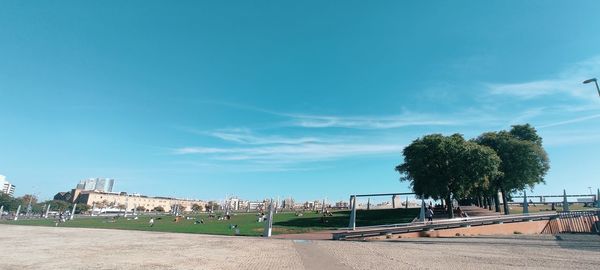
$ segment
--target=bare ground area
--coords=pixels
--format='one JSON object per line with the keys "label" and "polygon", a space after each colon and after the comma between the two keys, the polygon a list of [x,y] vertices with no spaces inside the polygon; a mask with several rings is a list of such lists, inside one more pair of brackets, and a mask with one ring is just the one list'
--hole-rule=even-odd
{"label": "bare ground area", "polygon": [[403,239],[387,242],[296,241],[285,239],[269,239],[188,234],[114,230],[0,225],[0,269],[222,269],[511,269],[596,269],[600,263],[600,235],[562,235],[557,237],[548,235],[496,237],[435,238]]}

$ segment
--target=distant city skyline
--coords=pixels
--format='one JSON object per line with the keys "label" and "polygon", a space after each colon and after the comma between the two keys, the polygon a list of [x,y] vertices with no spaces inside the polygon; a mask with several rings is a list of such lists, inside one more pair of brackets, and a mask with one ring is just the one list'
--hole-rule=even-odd
{"label": "distant city skyline", "polygon": [[119,191],[152,195],[219,200],[229,193],[245,199],[292,197],[298,201],[326,198],[331,202],[346,200],[350,194],[411,191],[393,168],[402,162],[402,148],[420,136],[433,133],[460,133],[470,139],[484,132],[510,129],[510,125],[528,123],[537,128],[549,155],[551,168],[544,184],[537,186],[531,194],[590,193],[600,187],[600,99],[593,85],[581,83],[588,78],[600,78],[600,35],[595,34],[600,23],[600,2],[591,0],[548,4],[544,1],[466,1],[415,3],[400,1],[351,1],[209,2],[183,1],[169,5],[130,0],[116,5],[80,1],[42,2],[2,2],[0,13],[0,173],[18,187],[15,195],[36,194],[45,199],[71,188],[82,179],[101,176],[116,179]]}
{"label": "distant city skyline", "polygon": [[113,190],[114,185],[115,181],[114,179],[106,178],[89,178],[79,181],[80,182],[76,185],[76,189],[87,190],[95,190],[107,192],[112,192]]}

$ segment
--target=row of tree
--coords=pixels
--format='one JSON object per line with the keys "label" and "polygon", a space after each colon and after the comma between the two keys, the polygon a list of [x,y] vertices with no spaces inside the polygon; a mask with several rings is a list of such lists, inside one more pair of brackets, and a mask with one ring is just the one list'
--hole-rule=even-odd
{"label": "row of tree", "polygon": [[[474,139],[466,140],[459,134],[447,136],[436,134],[427,135],[414,141],[403,150],[404,162],[395,168],[401,175],[401,181],[409,181],[414,192],[424,198],[441,199],[447,203],[449,217],[453,217],[453,199],[459,200],[473,198],[483,198],[487,201],[494,201],[496,211],[499,211],[499,201],[497,194],[501,193],[503,203],[508,201],[508,197],[511,193],[533,187],[537,184],[544,182],[544,177],[549,169],[549,160],[547,154],[542,145],[542,139],[530,124],[512,126],[509,131],[487,132]],[[504,214],[509,214],[509,207],[504,203]]]}
{"label": "row of tree", "polygon": [[[64,201],[58,200],[50,200],[39,202],[36,196],[29,194],[27,194],[21,197],[12,197],[6,194],[0,194],[0,206],[3,206],[4,211],[9,212],[16,212],[19,206],[21,206],[21,213],[26,213],[29,206],[30,206],[29,212],[38,214],[45,213],[48,205],[50,205],[50,211],[54,211],[59,212],[68,211],[72,210],[73,204]],[[82,213],[88,211],[90,207],[84,204],[77,204],[75,211],[77,213]]]}

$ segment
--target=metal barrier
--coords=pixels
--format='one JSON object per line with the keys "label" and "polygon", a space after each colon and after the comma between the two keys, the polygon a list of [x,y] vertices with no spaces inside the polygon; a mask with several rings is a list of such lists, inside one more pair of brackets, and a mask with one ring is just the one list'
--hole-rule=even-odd
{"label": "metal barrier", "polygon": [[598,226],[600,219],[600,209],[595,211],[579,211],[559,212],[558,215],[558,220],[557,220],[559,224],[558,228],[561,233],[600,233],[600,229]]}
{"label": "metal barrier", "polygon": [[343,240],[358,239],[366,237],[377,236],[389,234],[398,234],[431,230],[439,230],[457,228],[469,226],[481,226],[495,224],[522,222],[556,219],[558,213],[539,213],[541,214],[519,215],[511,215],[490,217],[458,218],[450,220],[442,220],[424,224],[422,223],[396,224],[383,226],[365,227],[358,228],[357,230],[352,230],[333,232],[333,240]]}

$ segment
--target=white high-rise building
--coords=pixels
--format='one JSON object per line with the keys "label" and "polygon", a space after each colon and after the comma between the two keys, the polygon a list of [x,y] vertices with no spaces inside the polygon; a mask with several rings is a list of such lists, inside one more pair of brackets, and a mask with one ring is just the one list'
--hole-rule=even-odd
{"label": "white high-rise building", "polygon": [[81,180],[77,186],[76,189],[87,190],[93,190],[105,192],[112,192],[112,191],[114,184],[114,179],[104,178],[89,178],[91,179]]}
{"label": "white high-rise building", "polygon": [[12,197],[13,195],[14,197],[15,186],[6,180],[6,177],[2,175],[0,175],[0,192],[8,195]]}

